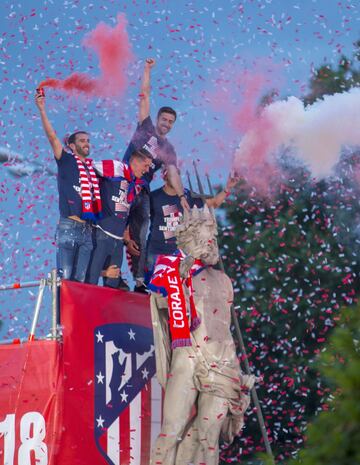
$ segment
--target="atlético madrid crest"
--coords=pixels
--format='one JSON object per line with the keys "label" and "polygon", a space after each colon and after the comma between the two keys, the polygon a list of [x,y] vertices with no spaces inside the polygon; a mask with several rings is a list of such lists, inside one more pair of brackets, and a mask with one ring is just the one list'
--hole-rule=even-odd
{"label": "atl\u00e9tico madrid crest", "polygon": [[153,342],[152,329],[132,324],[110,324],[96,327],[94,332],[95,368],[94,378],[95,392],[94,426],[96,443],[99,450],[110,465],[142,465],[148,463],[150,446],[160,427],[161,405],[161,390],[155,379],[155,358]]}

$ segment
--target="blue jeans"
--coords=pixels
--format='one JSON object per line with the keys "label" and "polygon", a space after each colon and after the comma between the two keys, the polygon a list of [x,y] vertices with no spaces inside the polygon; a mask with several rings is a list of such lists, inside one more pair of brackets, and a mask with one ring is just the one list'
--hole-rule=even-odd
{"label": "blue jeans", "polygon": [[[116,265],[121,269],[123,257],[123,249],[124,245],[123,240],[119,240],[111,237],[106,234],[100,229],[96,229],[96,245],[92,256],[88,274],[87,282],[91,284],[97,284],[102,270],[111,265]],[[109,287],[116,288],[119,286],[120,278],[115,279],[113,278],[104,278],[104,285]]]}
{"label": "blue jeans", "polygon": [[131,256],[131,269],[134,279],[144,279],[144,272],[146,256],[146,242],[150,218],[150,198],[148,193],[144,188],[136,197],[131,207],[129,217],[129,227],[131,239],[135,240],[135,241],[140,248],[140,256]]}
{"label": "blue jeans", "polygon": [[82,282],[84,282],[93,247],[92,234],[92,226],[88,223],[83,223],[67,218],[61,217],[58,224],[55,237],[57,245],[57,265],[59,276],[62,278]]}

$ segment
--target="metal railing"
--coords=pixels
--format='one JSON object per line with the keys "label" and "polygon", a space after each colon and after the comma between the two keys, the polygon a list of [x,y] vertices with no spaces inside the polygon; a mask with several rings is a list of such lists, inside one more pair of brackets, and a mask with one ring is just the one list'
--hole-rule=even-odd
{"label": "metal railing", "polygon": [[8,291],[29,288],[38,287],[38,292],[35,305],[30,332],[27,340],[31,341],[35,340],[35,333],[39,318],[40,311],[46,287],[50,289],[52,296],[52,313],[51,318],[52,322],[51,327],[51,339],[59,339],[58,328],[58,288],[60,285],[60,279],[57,275],[57,270],[55,268],[49,273],[47,278],[42,278],[37,281],[21,282],[17,282],[10,284],[0,285],[0,291]]}

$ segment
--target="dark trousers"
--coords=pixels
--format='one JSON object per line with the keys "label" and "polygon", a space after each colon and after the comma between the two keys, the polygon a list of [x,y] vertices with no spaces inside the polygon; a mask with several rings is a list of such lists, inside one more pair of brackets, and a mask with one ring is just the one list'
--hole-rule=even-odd
{"label": "dark trousers", "polygon": [[129,227],[131,239],[135,240],[140,249],[140,256],[131,256],[131,269],[134,279],[139,278],[144,278],[144,272],[146,256],[146,242],[150,218],[150,198],[148,192],[143,189],[136,197],[131,207],[129,217]]}
{"label": "dark trousers", "polygon": [[[95,239],[96,241],[96,245],[92,256],[88,275],[87,282],[91,284],[97,284],[102,270],[111,265],[117,265],[121,270],[123,255],[123,247],[124,245],[123,240],[116,239],[109,236],[99,229],[96,229]],[[104,278],[104,285],[109,287],[116,288],[119,286],[120,277],[116,279],[110,278]]]}

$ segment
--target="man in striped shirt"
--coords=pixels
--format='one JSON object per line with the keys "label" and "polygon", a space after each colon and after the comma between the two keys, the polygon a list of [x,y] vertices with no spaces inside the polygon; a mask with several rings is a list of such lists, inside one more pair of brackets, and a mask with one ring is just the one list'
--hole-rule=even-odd
{"label": "man in striped shirt", "polygon": [[57,268],[61,278],[84,282],[93,247],[92,236],[92,223],[101,216],[101,203],[99,189],[96,176],[92,166],[92,161],[89,157],[90,153],[90,141],[89,134],[84,131],[78,131],[72,134],[68,139],[66,147],[63,146],[47,116],[45,105],[45,97],[43,93],[37,90],[35,98],[35,102],[39,112],[43,128],[51,146],[58,169],[58,184],[60,217],[56,232],[57,254]]}

